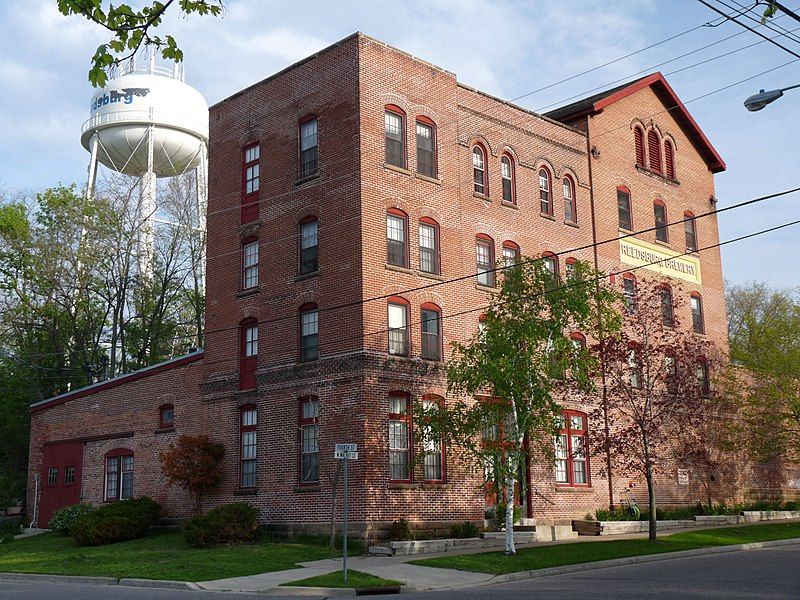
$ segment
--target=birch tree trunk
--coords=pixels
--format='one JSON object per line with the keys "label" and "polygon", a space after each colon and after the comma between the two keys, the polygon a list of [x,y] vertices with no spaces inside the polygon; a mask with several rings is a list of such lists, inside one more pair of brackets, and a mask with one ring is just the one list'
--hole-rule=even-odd
{"label": "birch tree trunk", "polygon": [[516,480],[514,473],[515,462],[514,457],[510,456],[507,459],[506,496],[506,513],[505,517],[506,533],[506,554],[512,555],[516,554],[513,525],[514,525],[514,512],[515,484]]}

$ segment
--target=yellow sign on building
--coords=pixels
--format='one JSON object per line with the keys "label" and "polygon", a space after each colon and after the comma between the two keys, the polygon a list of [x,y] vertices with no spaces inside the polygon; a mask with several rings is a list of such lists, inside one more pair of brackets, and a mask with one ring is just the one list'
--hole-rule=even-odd
{"label": "yellow sign on building", "polygon": [[676,277],[699,285],[702,284],[700,264],[700,260],[693,256],[679,256],[679,253],[631,237],[620,240],[620,260],[629,265],[646,268],[668,277]]}

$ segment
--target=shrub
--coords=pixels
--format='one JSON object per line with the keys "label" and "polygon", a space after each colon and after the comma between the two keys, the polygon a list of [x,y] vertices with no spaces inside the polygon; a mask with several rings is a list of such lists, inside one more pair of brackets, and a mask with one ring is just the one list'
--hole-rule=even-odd
{"label": "shrub", "polygon": [[222,478],[221,462],[225,451],[222,445],[213,441],[206,435],[194,436],[181,435],[175,444],[170,444],[169,449],[159,455],[162,471],[171,484],[176,484],[187,490],[194,499],[195,503],[195,513],[200,515],[203,496],[216,488]]}
{"label": "shrub", "polygon": [[239,543],[252,541],[255,537],[258,530],[257,509],[246,503],[235,503],[229,505],[221,506],[211,510],[207,514],[196,515],[189,520],[183,530],[187,542],[194,547],[207,547],[222,543]]}
{"label": "shrub", "polygon": [[21,523],[17,519],[13,520],[0,522],[0,543],[9,543],[14,541],[14,536],[20,532]]}
{"label": "shrub", "polygon": [[391,540],[402,541],[409,540],[412,538],[409,523],[405,518],[401,518],[392,522],[389,532]]}
{"label": "shrub", "polygon": [[[495,508],[494,519],[496,529],[500,530],[505,528],[506,510],[506,503],[498,503]],[[514,524],[518,523],[521,516],[521,508],[515,505],[513,509],[513,520]]]}
{"label": "shrub", "polygon": [[115,502],[92,511],[78,519],[70,529],[71,534],[80,545],[92,546],[124,541],[144,536],[150,527],[157,519],[160,513],[160,506],[152,499],[144,497]]}
{"label": "shrub", "polygon": [[455,524],[450,527],[450,536],[453,538],[473,538],[478,536],[479,531],[477,526],[471,522],[467,521],[460,524]]}
{"label": "shrub", "polygon": [[71,529],[80,518],[92,512],[94,508],[91,504],[85,503],[80,503],[64,507],[54,512],[49,522],[49,526],[51,530],[62,535],[71,535]]}

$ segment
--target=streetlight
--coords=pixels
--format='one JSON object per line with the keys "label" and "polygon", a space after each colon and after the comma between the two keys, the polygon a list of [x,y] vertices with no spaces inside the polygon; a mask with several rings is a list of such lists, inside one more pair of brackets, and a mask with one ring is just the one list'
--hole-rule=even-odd
{"label": "streetlight", "polygon": [[749,97],[743,102],[748,111],[754,112],[762,109],[769,104],[782,97],[784,91],[786,91],[800,87],[800,84],[795,85],[780,89],[767,91],[761,89],[759,93]]}

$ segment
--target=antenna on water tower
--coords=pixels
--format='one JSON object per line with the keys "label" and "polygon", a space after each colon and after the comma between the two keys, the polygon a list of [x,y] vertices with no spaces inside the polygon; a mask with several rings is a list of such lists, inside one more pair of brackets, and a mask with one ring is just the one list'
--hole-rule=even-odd
{"label": "antenna on water tower", "polygon": [[[152,273],[155,215],[157,207],[157,178],[175,177],[195,170],[196,200],[194,222],[173,224],[205,230],[207,182],[208,105],[200,93],[184,82],[184,69],[179,64],[171,68],[156,65],[155,51],[150,51],[143,65],[137,65],[136,57],[111,69],[108,84],[93,95],[90,106],[90,117],[81,128],[81,143],[90,153],[86,198],[93,198],[99,163],[115,171],[139,178],[140,197],[136,215],[139,234],[139,273],[147,277]],[[204,283],[204,260],[202,262],[201,283]]]}

